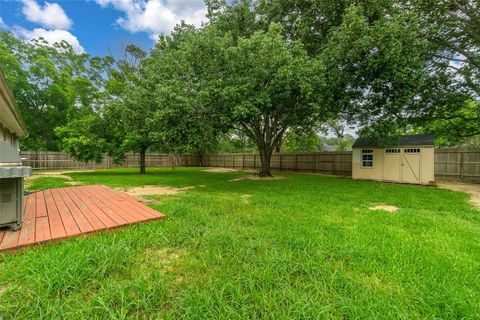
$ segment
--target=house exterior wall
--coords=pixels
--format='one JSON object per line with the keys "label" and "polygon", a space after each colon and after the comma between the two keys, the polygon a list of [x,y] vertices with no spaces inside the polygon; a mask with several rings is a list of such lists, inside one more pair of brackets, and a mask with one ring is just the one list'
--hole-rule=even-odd
{"label": "house exterior wall", "polygon": [[8,129],[4,127],[2,123],[0,123],[0,140],[2,140],[8,143],[9,145],[18,150],[18,139],[15,134],[11,133]]}
{"label": "house exterior wall", "polygon": [[30,167],[22,166],[19,150],[18,137],[27,137],[27,132],[26,127],[12,93],[8,87],[6,81],[0,69],[0,201],[0,227],[9,226],[15,231],[20,229],[23,216],[23,191],[24,177],[31,175],[32,171]]}
{"label": "house exterior wall", "polygon": [[[401,147],[393,147],[396,149],[400,149],[402,151],[397,155],[387,155],[384,148],[355,148],[352,152],[352,179],[361,179],[413,183],[428,184],[434,181],[434,146],[414,146],[410,147],[406,146]],[[406,170],[402,167],[407,165],[404,156],[404,150],[411,148],[420,149],[419,158],[419,163],[418,172],[415,170],[416,181],[407,181],[405,173],[401,170]],[[362,167],[362,150],[373,150],[373,167]],[[394,164],[392,161],[394,157],[398,157]],[[395,175],[398,179],[392,179]],[[387,172],[384,170],[390,170]]]}

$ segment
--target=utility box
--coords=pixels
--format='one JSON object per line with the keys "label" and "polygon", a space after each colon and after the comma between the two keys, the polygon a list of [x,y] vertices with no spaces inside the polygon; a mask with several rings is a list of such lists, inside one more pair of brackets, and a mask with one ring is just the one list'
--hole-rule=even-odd
{"label": "utility box", "polygon": [[17,151],[10,145],[4,141],[0,141],[0,227],[10,226],[13,230],[17,230],[20,228],[23,216],[23,180],[25,176],[30,176],[32,171],[30,167],[22,166],[21,159]]}
{"label": "utility box", "polygon": [[17,229],[19,227],[23,217],[23,208],[22,204],[23,194],[23,178],[11,178],[7,179],[0,179],[0,227],[9,226],[13,229]]}

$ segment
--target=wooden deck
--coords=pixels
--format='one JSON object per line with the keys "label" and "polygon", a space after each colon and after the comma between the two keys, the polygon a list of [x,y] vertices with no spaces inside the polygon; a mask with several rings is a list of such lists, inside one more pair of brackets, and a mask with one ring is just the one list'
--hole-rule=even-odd
{"label": "wooden deck", "polygon": [[129,195],[100,185],[80,186],[65,188],[44,190],[33,193],[25,197],[24,216],[21,230],[14,232],[8,229],[0,229],[0,250],[15,249],[26,246],[69,237],[81,235],[97,231],[148,220],[159,219],[166,216],[144,205]]}

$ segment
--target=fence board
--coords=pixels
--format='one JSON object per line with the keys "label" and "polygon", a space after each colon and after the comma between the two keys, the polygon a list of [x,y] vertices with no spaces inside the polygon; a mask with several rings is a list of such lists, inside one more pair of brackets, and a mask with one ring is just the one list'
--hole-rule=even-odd
{"label": "fence board", "polygon": [[[350,176],[352,171],[352,152],[315,152],[311,153],[277,153],[272,156],[272,169],[282,171],[316,172],[326,174]],[[148,167],[171,167],[173,162],[175,166],[197,167],[195,166],[240,168],[257,170],[260,166],[260,158],[257,154],[247,153],[215,154],[211,155],[185,155],[173,156],[168,154],[150,153],[146,157],[146,163]],[[441,148],[435,150],[435,173],[436,179],[468,180],[480,180],[480,149]],[[123,164],[115,165],[110,157],[104,156],[100,163],[90,162],[81,162],[73,160],[67,153],[43,151],[21,151],[24,165],[30,166],[34,169],[52,170],[79,169],[95,169],[124,167],[139,167],[140,161],[138,154],[128,153]]]}

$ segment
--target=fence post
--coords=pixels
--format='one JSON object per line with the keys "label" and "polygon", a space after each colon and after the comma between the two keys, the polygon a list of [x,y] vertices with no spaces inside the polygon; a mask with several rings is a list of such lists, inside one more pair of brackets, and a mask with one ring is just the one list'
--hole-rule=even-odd
{"label": "fence post", "polygon": [[254,162],[253,160],[254,164],[253,167],[255,171],[256,167],[256,154],[254,154]]}
{"label": "fence post", "polygon": [[336,155],[332,155],[332,161],[333,175],[336,175]]}
{"label": "fence post", "polygon": [[295,157],[295,165],[294,170],[295,172],[298,171],[298,155],[296,152]]}
{"label": "fence post", "polygon": [[279,154],[279,171],[282,171],[283,166],[282,163],[282,154]]}
{"label": "fence post", "polygon": [[464,178],[464,153],[462,150],[460,153],[460,180],[463,180]]}

